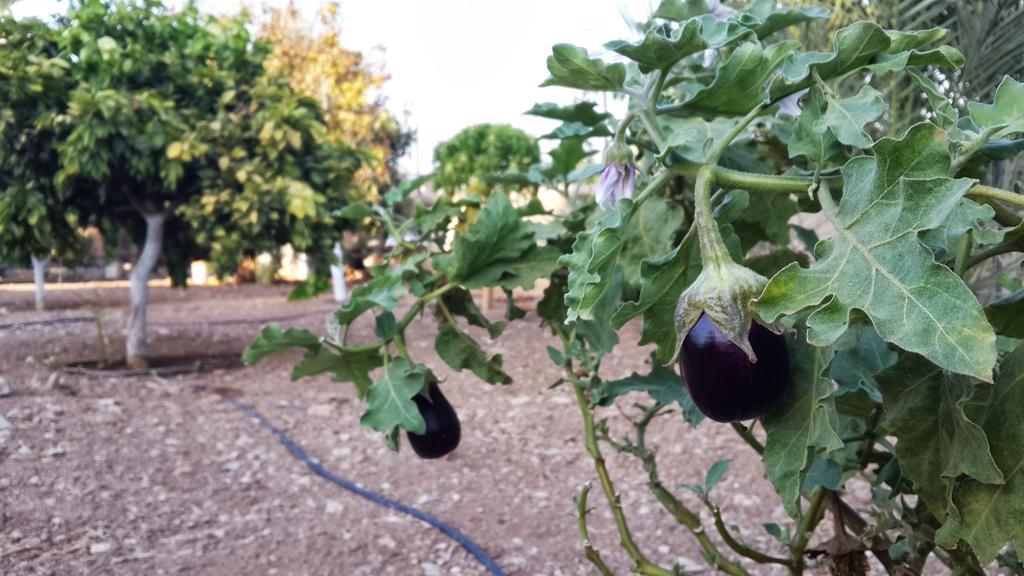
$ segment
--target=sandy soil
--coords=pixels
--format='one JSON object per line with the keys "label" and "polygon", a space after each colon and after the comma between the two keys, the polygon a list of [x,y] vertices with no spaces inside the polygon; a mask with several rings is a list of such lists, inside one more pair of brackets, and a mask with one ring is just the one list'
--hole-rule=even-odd
{"label": "sandy soil", "polygon": [[[470,536],[512,575],[596,574],[583,557],[571,504],[582,483],[596,478],[581,441],[579,416],[570,389],[548,389],[559,373],[543,349],[554,340],[539,330],[536,316],[514,323],[495,342],[475,331],[488,350],[502,353],[515,385],[492,388],[467,373],[453,373],[432,351],[434,328],[428,319],[413,324],[409,351],[444,379],[443,389],[463,420],[463,443],[453,455],[438,461],[419,461],[408,447],[395,455],[379,435],[358,427],[361,408],[350,386],[319,377],[292,383],[288,373],[297,356],[274,358],[258,366],[176,377],[97,378],[56,372],[58,365],[97,358],[97,323],[88,319],[44,326],[24,324],[45,319],[87,317],[99,311],[118,351],[127,286],[100,283],[49,291],[51,311],[31,311],[31,291],[0,286],[0,373],[13,391],[0,401],[0,488],[0,574],[286,574],[399,575],[482,574],[481,567],[456,544],[435,529],[357,497],[313,475],[264,430],[211,393],[188,386],[198,384],[230,393],[264,414],[329,469],[372,490],[437,515]],[[155,286],[151,312],[150,347],[156,356],[238,354],[258,331],[261,319],[305,315],[285,323],[319,330],[332,302],[286,303],[286,287],[196,288],[183,292]],[[734,460],[718,492],[727,521],[738,526],[744,539],[766,551],[780,552],[761,524],[787,521],[754,454],[724,425],[706,424],[694,431],[678,415],[659,419],[651,428],[666,486],[700,482],[711,463],[727,457]],[[703,565],[695,542],[646,492],[644,475],[634,458],[609,452],[609,464],[637,540],[653,560],[696,568]],[[607,505],[596,490],[592,495],[591,537],[618,574],[629,572]],[[631,324],[621,333],[623,343],[603,369],[606,378],[646,369],[647,351],[635,346],[639,327]],[[625,432],[631,402],[600,411],[615,432]],[[369,337],[373,328],[365,322],[354,333]],[[701,508],[695,497],[678,490],[689,505]],[[754,574],[772,574],[769,569],[752,566]]]}

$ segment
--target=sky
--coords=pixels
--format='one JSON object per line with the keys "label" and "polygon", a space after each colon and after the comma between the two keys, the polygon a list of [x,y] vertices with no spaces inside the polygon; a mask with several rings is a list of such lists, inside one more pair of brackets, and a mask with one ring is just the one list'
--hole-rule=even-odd
{"label": "sky", "polygon": [[[554,121],[522,115],[536,102],[549,101],[568,104],[585,96],[577,90],[538,87],[547,76],[545,61],[553,44],[567,42],[583,46],[596,55],[610,56],[601,44],[617,38],[632,38],[623,13],[641,21],[652,10],[649,0],[341,0],[342,44],[363,53],[392,76],[382,91],[389,109],[417,131],[417,141],[400,164],[408,176],[431,171],[433,147],[468,125],[485,122],[509,123],[539,137],[556,126]],[[23,0],[12,7],[16,16],[45,16],[65,9],[66,0]],[[201,8],[217,13],[238,11],[241,0],[198,0]],[[604,98],[603,94],[591,94],[587,96],[620,116],[625,104]],[[313,16],[321,5],[321,0],[295,0],[303,11]],[[283,0],[268,0],[263,4],[280,5]],[[166,0],[170,6],[181,0]]]}

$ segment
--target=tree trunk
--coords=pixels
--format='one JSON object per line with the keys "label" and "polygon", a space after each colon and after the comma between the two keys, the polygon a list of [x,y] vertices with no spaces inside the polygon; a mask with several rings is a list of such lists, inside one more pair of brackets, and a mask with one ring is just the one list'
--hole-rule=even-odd
{"label": "tree trunk", "polygon": [[50,257],[48,256],[40,258],[33,255],[31,258],[35,288],[35,306],[38,311],[44,310],[45,306],[45,273]]}
{"label": "tree trunk", "polygon": [[126,363],[129,368],[138,369],[147,367],[146,314],[149,294],[148,280],[159,259],[161,249],[163,228],[166,216],[162,213],[144,215],[146,223],[146,236],[144,246],[130,275],[130,308],[126,336]]}
{"label": "tree trunk", "polygon": [[336,302],[341,303],[347,300],[347,287],[345,282],[344,267],[344,253],[340,242],[335,242],[334,247],[334,253],[338,260],[338,262],[330,267],[332,282],[333,295]]}

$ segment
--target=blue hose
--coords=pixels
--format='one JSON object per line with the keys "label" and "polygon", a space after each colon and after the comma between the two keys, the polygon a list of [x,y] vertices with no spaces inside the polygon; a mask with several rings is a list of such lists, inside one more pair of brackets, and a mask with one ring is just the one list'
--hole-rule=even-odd
{"label": "blue hose", "polygon": [[378,504],[416,518],[443,532],[458,543],[494,576],[508,576],[505,572],[472,541],[458,530],[432,515],[392,500],[360,487],[355,484],[336,475],[316,462],[284,433],[251,407],[225,395],[220,395],[225,402],[241,412],[254,419],[263,427],[270,431],[278,441],[288,449],[294,457],[302,462],[315,474],[341,487]]}

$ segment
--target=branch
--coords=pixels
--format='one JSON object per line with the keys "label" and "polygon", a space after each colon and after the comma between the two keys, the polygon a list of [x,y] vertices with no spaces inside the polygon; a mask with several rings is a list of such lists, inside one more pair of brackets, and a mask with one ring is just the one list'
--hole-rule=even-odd
{"label": "branch", "polygon": [[734,422],[731,425],[738,435],[753,449],[760,455],[763,455],[764,451],[764,445],[755,437],[751,431],[740,423]]}
{"label": "branch", "polygon": [[817,486],[812,493],[810,505],[800,522],[795,540],[791,548],[791,557],[790,574],[802,574],[805,566],[804,553],[808,543],[823,515],[823,504],[826,492],[823,487]]}
{"label": "branch", "polygon": [[634,572],[650,576],[672,576],[672,572],[661,567],[649,561],[639,548],[633,538],[621,506],[620,495],[615,489],[607,470],[604,459],[597,441],[593,417],[589,401],[581,383],[573,382],[573,386],[583,419],[587,451],[592,459],[604,493],[611,509],[620,538],[620,544],[634,562]]}
{"label": "branch", "polygon": [[701,547],[706,560],[714,567],[731,576],[752,576],[743,567],[722,554],[708,536],[703,527],[699,516],[668,490],[664,486],[659,478],[655,456],[645,445],[646,428],[664,405],[656,404],[646,410],[640,421],[636,424],[637,438],[634,444],[616,444],[606,437],[605,439],[623,451],[640,459],[648,476],[648,488],[656,498],[681,526],[686,527],[697,540]]}
{"label": "branch", "polygon": [[592,546],[589,534],[589,530],[587,526],[586,517],[588,513],[587,504],[588,495],[591,488],[591,483],[587,482],[583,486],[579,495],[576,501],[579,531],[582,544],[583,544],[586,558],[598,569],[602,576],[615,576],[605,563],[598,550]]}
{"label": "branch", "polygon": [[735,552],[760,564],[765,564],[772,563],[792,567],[793,563],[791,559],[771,556],[763,553],[747,546],[734,538],[727,528],[721,515],[719,507],[713,504],[706,498],[705,503],[713,515],[715,527],[725,543]]}

